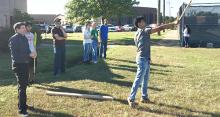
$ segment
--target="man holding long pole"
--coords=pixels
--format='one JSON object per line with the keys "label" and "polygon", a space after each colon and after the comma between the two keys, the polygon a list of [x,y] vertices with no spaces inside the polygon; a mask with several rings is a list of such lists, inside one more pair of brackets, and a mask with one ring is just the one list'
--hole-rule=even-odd
{"label": "man holding long pole", "polygon": [[[26,25],[26,29],[27,33],[26,31],[25,35],[28,40],[29,46],[29,48],[31,52],[36,54],[37,56],[37,54],[34,42],[36,42],[35,36],[34,35],[31,31],[32,27],[32,23],[28,22],[26,22],[25,27]],[[34,83],[34,79],[36,64],[36,58],[32,59],[34,58],[30,58],[29,69],[29,77],[28,81],[29,79],[29,84],[30,84]]]}

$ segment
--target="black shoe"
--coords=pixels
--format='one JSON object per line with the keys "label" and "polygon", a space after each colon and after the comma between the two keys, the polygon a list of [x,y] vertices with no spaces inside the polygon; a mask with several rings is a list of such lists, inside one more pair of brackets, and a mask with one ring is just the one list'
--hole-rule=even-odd
{"label": "black shoe", "polygon": [[28,117],[29,116],[27,112],[22,112],[18,114],[22,117]]}
{"label": "black shoe", "polygon": [[142,98],[141,101],[143,103],[150,103],[150,102],[149,98]]}

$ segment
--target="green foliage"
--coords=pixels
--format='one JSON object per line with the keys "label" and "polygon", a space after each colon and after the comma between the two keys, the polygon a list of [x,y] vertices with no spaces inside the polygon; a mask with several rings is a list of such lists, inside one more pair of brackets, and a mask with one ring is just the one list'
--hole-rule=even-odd
{"label": "green foliage", "polygon": [[165,19],[165,23],[170,23],[175,21],[175,18],[173,17],[166,16]]}
{"label": "green foliage", "polygon": [[140,4],[135,0],[71,0],[66,4],[67,18],[74,22],[84,22],[93,18],[103,17],[105,18],[116,17],[120,16],[124,14],[130,14],[130,16],[132,12],[131,10],[133,5],[138,4]]}
{"label": "green foliage", "polygon": [[25,12],[21,12],[20,10],[16,9],[14,10],[13,23],[13,24],[17,22],[29,21],[33,21],[33,19],[29,14]]}

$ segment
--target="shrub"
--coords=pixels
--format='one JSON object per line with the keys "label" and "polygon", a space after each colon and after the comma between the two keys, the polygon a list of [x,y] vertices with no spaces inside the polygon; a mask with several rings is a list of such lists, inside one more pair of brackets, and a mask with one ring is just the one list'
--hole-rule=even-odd
{"label": "shrub", "polygon": [[8,52],[9,50],[8,45],[8,41],[10,37],[14,34],[14,30],[7,28],[3,28],[5,29],[1,29],[0,32],[0,52]]}

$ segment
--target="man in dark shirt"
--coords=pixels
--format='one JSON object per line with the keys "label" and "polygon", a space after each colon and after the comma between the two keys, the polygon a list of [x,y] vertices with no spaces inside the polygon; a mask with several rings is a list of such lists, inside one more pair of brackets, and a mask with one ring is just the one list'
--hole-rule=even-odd
{"label": "man in dark shirt", "polygon": [[160,26],[153,29],[149,28],[146,28],[145,20],[144,17],[137,17],[135,21],[135,25],[138,29],[134,39],[136,47],[137,47],[136,64],[137,62],[137,71],[135,79],[132,86],[130,95],[128,98],[128,102],[131,107],[134,107],[135,105],[135,99],[138,88],[141,83],[142,85],[142,97],[141,101],[142,103],[149,102],[148,94],[147,90],[149,77],[150,75],[150,63],[151,59],[150,52],[150,34],[160,31],[165,28],[163,27],[165,26]]}
{"label": "man in dark shirt", "polygon": [[66,33],[61,25],[60,18],[59,20],[58,18],[54,20],[55,27],[52,30],[52,34],[54,41],[53,39],[54,45],[54,52],[55,56],[54,63],[54,76],[56,76],[60,73],[65,73],[65,39],[67,38],[67,34]]}
{"label": "man in dark shirt", "polygon": [[28,83],[28,79],[29,75],[28,68],[30,57],[32,58],[36,58],[36,54],[30,52],[28,41],[26,37],[25,36],[26,30],[25,23],[21,22],[17,22],[19,23],[14,24],[14,29],[16,33],[16,34],[12,36],[9,40],[9,47],[11,52],[12,64],[12,69],[14,72],[17,79],[18,85],[18,97],[19,101],[18,102],[19,114],[20,114],[25,117],[26,116],[28,116],[27,110],[26,99],[27,101],[26,90]]}

